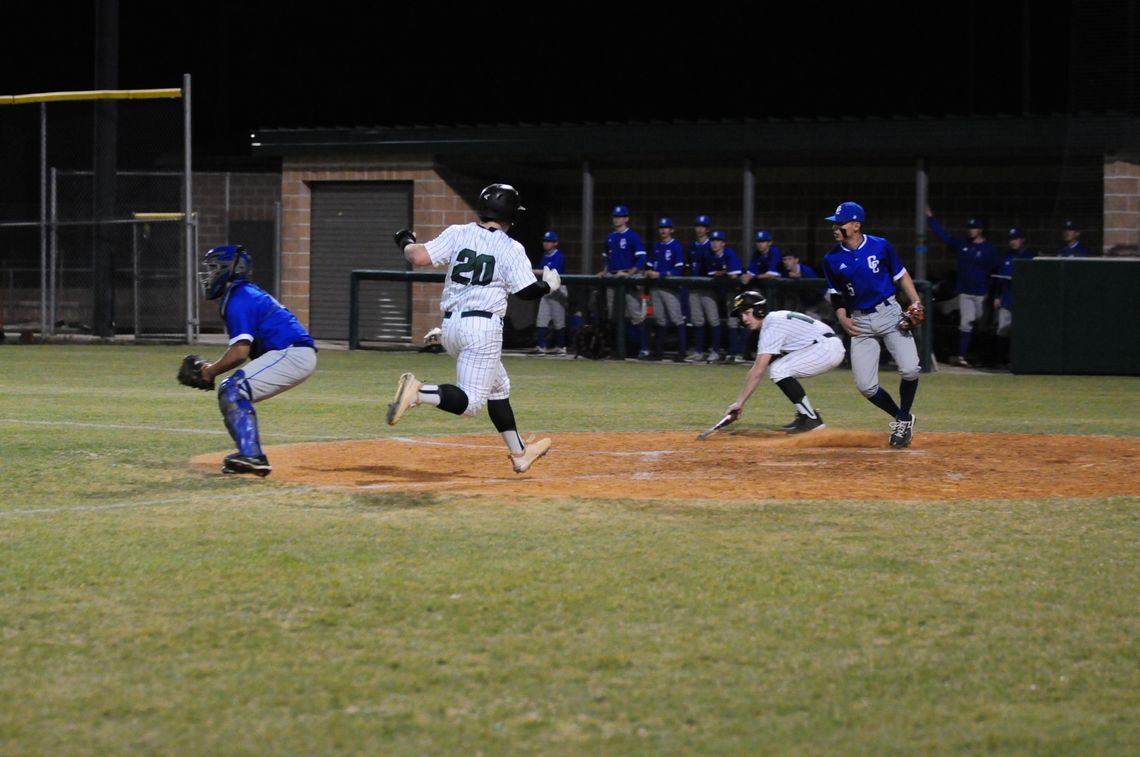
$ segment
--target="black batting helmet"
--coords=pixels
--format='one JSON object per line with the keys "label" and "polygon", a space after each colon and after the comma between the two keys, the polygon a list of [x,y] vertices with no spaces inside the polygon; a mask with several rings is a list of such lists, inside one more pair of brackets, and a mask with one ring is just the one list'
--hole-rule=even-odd
{"label": "black batting helmet", "polygon": [[759,318],[763,318],[766,314],[766,298],[759,292],[755,290],[747,290],[736,295],[733,300],[731,312],[733,316],[739,316],[744,310],[752,309],[754,317]]}
{"label": "black batting helmet", "polygon": [[517,220],[518,213],[526,209],[520,205],[519,193],[512,185],[496,183],[485,187],[479,194],[477,212],[480,220],[487,221],[493,220],[514,224]]}

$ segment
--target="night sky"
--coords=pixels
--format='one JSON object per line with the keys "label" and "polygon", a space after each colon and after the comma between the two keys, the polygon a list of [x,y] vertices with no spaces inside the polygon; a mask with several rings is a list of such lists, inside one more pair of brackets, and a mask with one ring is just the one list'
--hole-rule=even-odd
{"label": "night sky", "polygon": [[[469,7],[462,16],[450,17],[436,4],[307,3],[299,10],[268,2],[200,2],[183,6],[132,0],[120,0],[119,88],[178,87],[184,72],[192,73],[197,155],[247,156],[249,131],[259,128],[457,123],[609,121],[1016,113],[1135,108],[1136,94],[1121,98],[1119,81],[1135,82],[1135,44],[1129,65],[1114,54],[1135,38],[1133,0],[1087,0],[1047,14],[1041,4],[1017,2],[927,3],[938,21],[924,24],[886,12],[844,4],[845,12],[829,12],[816,4],[804,11],[759,9],[761,23],[749,26],[737,16],[693,11],[664,18],[566,7],[564,20],[542,23],[512,9],[507,19],[491,18],[492,6]],[[55,13],[50,2],[31,10],[7,49],[3,95],[94,87],[95,3],[67,3],[68,13]]]}

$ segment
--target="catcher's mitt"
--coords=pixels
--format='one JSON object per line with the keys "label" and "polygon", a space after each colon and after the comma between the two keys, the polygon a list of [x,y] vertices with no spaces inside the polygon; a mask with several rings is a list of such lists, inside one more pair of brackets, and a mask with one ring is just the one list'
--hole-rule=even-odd
{"label": "catcher's mitt", "polygon": [[918,328],[925,318],[925,312],[921,303],[916,301],[910,304],[899,318],[898,327],[901,332],[909,332]]}
{"label": "catcher's mitt", "polygon": [[207,363],[197,355],[189,354],[182,359],[177,375],[177,379],[180,384],[203,390],[212,390],[216,387],[213,379],[205,379],[201,371]]}

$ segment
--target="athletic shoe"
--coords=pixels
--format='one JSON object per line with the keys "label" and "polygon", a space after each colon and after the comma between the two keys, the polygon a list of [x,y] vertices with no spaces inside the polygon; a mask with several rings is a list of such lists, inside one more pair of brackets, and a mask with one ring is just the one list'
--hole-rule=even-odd
{"label": "athletic shoe", "polygon": [[795,426],[786,432],[790,435],[809,432],[825,428],[825,424],[822,419],[821,415],[817,413],[815,419],[805,415],[800,415],[797,419]]}
{"label": "athletic shoe", "polygon": [[529,354],[527,355],[541,356],[546,354],[546,350],[541,346],[537,346],[525,354]]}
{"label": "athletic shoe", "polygon": [[545,455],[550,450],[552,443],[550,439],[546,438],[537,441],[527,445],[523,453],[517,456],[512,454],[508,455],[511,460],[514,471],[521,474],[527,472],[534,462]]}
{"label": "athletic shoe", "polygon": [[799,413],[798,412],[791,422],[781,427],[781,430],[787,432],[791,432],[799,426],[801,418],[806,418],[807,416]]}
{"label": "athletic shoe", "polygon": [[262,477],[268,476],[272,470],[266,456],[246,456],[239,453],[233,453],[225,457],[222,470],[226,474],[252,474]]}
{"label": "athletic shoe", "polygon": [[705,362],[705,357],[704,353],[700,352],[694,352],[686,357],[683,362],[690,363],[701,363]]}
{"label": "athletic shoe", "polygon": [[395,425],[406,411],[420,404],[418,394],[422,383],[416,379],[412,373],[404,373],[400,377],[396,394],[393,402],[388,405],[387,420],[388,425]]}
{"label": "athletic shoe", "polygon": [[967,368],[971,368],[972,366],[964,357],[960,356],[952,356],[949,361],[951,365]]}
{"label": "athletic shoe", "polygon": [[638,353],[637,359],[639,360],[646,361],[651,360],[651,354],[648,350],[643,350]]}
{"label": "athletic shoe", "polygon": [[917,417],[912,413],[909,421],[896,420],[890,424],[891,432],[889,443],[889,447],[903,448],[909,446],[912,440],[913,428]]}
{"label": "athletic shoe", "polygon": [[708,354],[706,359],[706,363],[712,364],[720,361],[720,355],[714,350],[710,350]]}
{"label": "athletic shoe", "polygon": [[746,358],[740,355],[733,355],[728,358],[728,362],[735,364],[743,364],[749,362]]}
{"label": "athletic shoe", "polygon": [[567,347],[557,347],[550,351],[551,354],[558,356],[563,356],[567,355]]}

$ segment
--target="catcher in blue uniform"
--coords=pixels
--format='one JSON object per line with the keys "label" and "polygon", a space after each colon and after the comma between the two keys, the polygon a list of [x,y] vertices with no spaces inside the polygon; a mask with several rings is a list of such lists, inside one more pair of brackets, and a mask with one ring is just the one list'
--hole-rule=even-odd
{"label": "catcher in blue uniform", "polygon": [[185,357],[178,373],[179,383],[204,390],[213,390],[218,376],[237,368],[218,388],[219,407],[226,427],[238,448],[224,459],[222,473],[268,476],[272,469],[260,445],[257,417],[253,404],[277,395],[305,381],[315,370],[317,359],[314,341],[289,310],[251,281],[252,259],[240,245],[226,245],[211,249],[205,255],[200,280],[207,299],[220,299],[219,308],[229,336],[228,348],[218,360],[210,364],[193,354]]}

